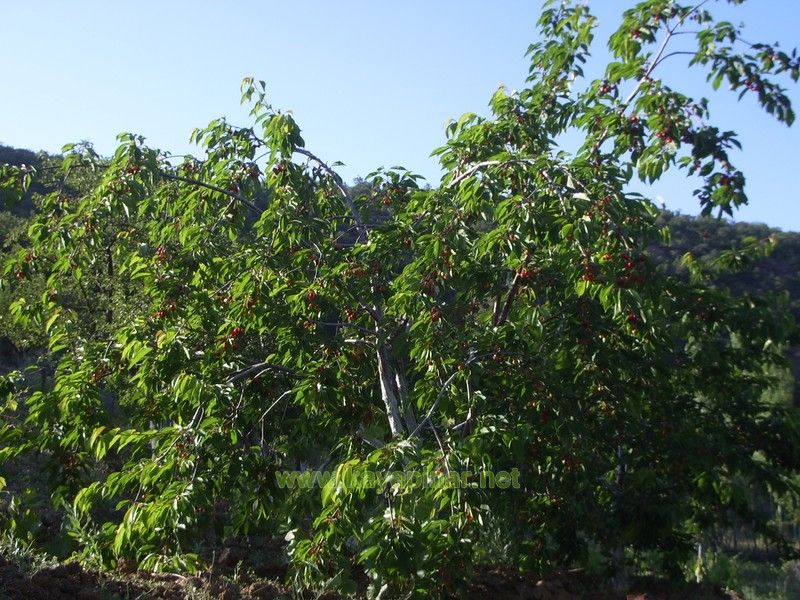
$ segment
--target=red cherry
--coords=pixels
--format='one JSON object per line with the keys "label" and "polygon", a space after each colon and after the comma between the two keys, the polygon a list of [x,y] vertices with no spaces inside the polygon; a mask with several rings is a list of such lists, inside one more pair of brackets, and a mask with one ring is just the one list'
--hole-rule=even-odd
{"label": "red cherry", "polygon": [[434,307],[431,311],[430,313],[432,322],[438,322],[441,318],[442,314],[441,310],[437,307]]}
{"label": "red cherry", "polygon": [[231,330],[230,335],[230,336],[234,338],[238,338],[244,335],[245,331],[244,328],[240,327],[241,326],[236,326]]}

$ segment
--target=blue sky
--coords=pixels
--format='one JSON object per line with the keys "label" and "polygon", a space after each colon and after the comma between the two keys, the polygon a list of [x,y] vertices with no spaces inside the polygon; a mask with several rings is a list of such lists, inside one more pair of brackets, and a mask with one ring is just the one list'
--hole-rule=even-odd
{"label": "blue sky", "polygon": [[[445,122],[467,111],[487,113],[486,103],[500,83],[512,89],[523,87],[528,65],[523,53],[536,36],[535,24],[541,4],[536,0],[438,0],[310,2],[177,0],[125,2],[33,0],[3,3],[0,43],[4,59],[0,63],[0,143],[55,152],[68,142],[90,139],[101,153],[112,153],[117,132],[131,131],[145,135],[151,144],[175,152],[190,152],[189,131],[221,115],[245,124],[247,112],[239,106],[239,84],[246,74],[266,80],[273,105],[293,111],[309,148],[322,157],[347,163],[340,171],[347,180],[379,167],[400,164],[426,176],[434,186],[441,172],[429,152],[443,143]],[[752,98],[738,103],[731,94],[712,92],[701,74],[691,74],[678,57],[661,72],[668,81],[694,96],[708,96],[717,125],[738,131],[745,150],[734,162],[747,173],[751,205],[736,213],[736,219],[757,221],[800,232],[800,158],[800,123],[790,129],[761,114]],[[749,39],[800,45],[800,4],[795,0],[751,0],[740,8],[712,2],[734,22],[745,21]],[[695,185],[681,173],[667,178],[648,191],[652,197],[662,196],[668,207],[693,215],[698,209],[691,192]],[[597,54],[588,71],[601,69],[605,59],[604,40],[628,1],[589,0],[600,19]],[[789,93],[800,113],[800,88]]]}

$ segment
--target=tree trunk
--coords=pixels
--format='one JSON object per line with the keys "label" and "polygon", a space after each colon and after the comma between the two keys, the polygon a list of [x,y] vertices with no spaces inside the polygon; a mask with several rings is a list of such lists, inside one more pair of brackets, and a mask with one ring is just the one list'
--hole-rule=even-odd
{"label": "tree trunk", "polygon": [[384,403],[389,424],[392,436],[395,437],[405,434],[400,412],[400,391],[398,388],[398,373],[389,347],[383,344],[379,344],[377,350],[378,368],[382,398]]}

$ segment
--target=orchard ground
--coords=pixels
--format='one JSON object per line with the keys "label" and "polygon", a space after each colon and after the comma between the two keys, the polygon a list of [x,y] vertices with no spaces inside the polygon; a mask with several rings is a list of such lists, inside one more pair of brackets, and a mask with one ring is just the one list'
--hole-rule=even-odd
{"label": "orchard ground", "polygon": [[[78,563],[48,564],[33,568],[18,556],[0,555],[0,598],[38,600],[98,600],[112,598],[162,599],[166,600],[219,598],[228,599],[275,599],[299,597],[331,600],[342,598],[337,592],[293,592],[278,582],[283,576],[282,570],[267,559],[258,564],[252,562],[252,554],[243,548],[227,547],[219,554],[220,561],[212,572],[195,575],[155,574],[137,571],[110,573],[84,569]],[[467,597],[476,600],[489,597],[499,600],[511,599],[562,600],[580,599],[595,600],[618,598],[629,600],[675,600],[689,598],[700,600],[742,600],[742,596],[711,584],[687,584],[682,586],[655,578],[639,578],[634,581],[629,592],[622,596],[615,596],[600,579],[588,575],[580,569],[554,573],[542,578],[529,573],[521,574],[511,569],[499,567],[478,569]],[[361,591],[363,597],[367,579],[360,573]]]}

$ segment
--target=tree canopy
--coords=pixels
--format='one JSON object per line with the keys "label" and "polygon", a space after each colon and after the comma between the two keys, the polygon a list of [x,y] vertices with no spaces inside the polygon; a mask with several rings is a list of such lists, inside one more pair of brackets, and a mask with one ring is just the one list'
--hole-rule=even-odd
{"label": "tree canopy", "polygon": [[[595,19],[583,2],[546,3],[539,24],[542,40],[529,47],[530,73],[525,89],[496,91],[488,119],[469,113],[447,126],[447,143],[435,151],[446,173],[436,187],[422,187],[420,177],[400,167],[377,169],[355,190],[306,145],[293,116],[268,104],[265,83],[246,78],[241,89],[253,121],[243,128],[219,119],[192,133],[200,156],[176,157],[125,133],[113,158],[101,159],[86,145],[67,146],[62,187],[42,198],[27,233],[30,242],[6,263],[9,279],[42,278],[40,294],[15,301],[9,309],[18,326],[39,332],[48,348],[30,374],[5,377],[0,456],[9,474],[27,461],[42,461],[41,487],[61,513],[76,550],[110,567],[125,557],[150,570],[201,567],[214,540],[253,534],[284,535],[295,582],[353,589],[353,565],[365,570],[374,596],[455,594],[472,564],[497,560],[537,571],[564,565],[601,565],[621,586],[638,556],[655,555],[664,571],[678,573],[700,531],[744,514],[778,542],[781,535],[750,510],[745,490],[784,493],[794,489],[800,449],[796,410],[763,397],[781,366],[792,322],[784,304],[714,286],[710,275],[734,268],[768,249],[757,242],[718,255],[712,264],[686,259],[687,279],[657,269],[646,251],[663,233],[655,205],[626,188],[634,177],[651,182],[675,167],[700,180],[696,194],[703,213],[731,213],[746,200],[743,173],[732,165],[736,135],[713,126],[706,101],[689,97],[658,79],[658,66],[692,41],[690,63],[789,125],[795,117],[779,81],[800,75],[796,53],[745,41],[737,26],[716,20],[709,4],[647,0],[626,11],[608,45],[613,57],[600,80],[586,80],[581,67],[593,48]],[[8,200],[22,196],[33,170],[6,166],[1,173]],[[308,470],[333,473],[314,489],[286,485],[281,473]],[[509,486],[458,485],[464,472],[510,474]],[[15,488],[10,528],[23,529],[27,495]],[[584,142],[574,154],[558,148],[557,139],[567,131],[579,131]],[[74,173],[86,173],[88,192],[75,194],[66,189]],[[417,473],[432,486],[380,474]],[[79,317],[87,304],[98,318]],[[379,485],[362,484],[377,472]]]}

